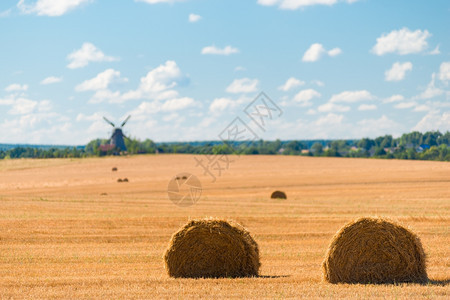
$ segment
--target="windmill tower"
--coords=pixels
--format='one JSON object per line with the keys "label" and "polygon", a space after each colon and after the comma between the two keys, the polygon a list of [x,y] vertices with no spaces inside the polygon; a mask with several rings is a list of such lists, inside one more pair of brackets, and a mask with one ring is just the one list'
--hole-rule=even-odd
{"label": "windmill tower", "polygon": [[120,127],[116,127],[115,124],[110,121],[105,117],[103,117],[105,121],[111,125],[114,129],[113,133],[108,144],[118,149],[121,151],[127,151],[126,144],[125,146],[124,139],[126,137],[123,133],[122,129],[127,122],[130,118],[132,116],[128,116],[122,123]]}

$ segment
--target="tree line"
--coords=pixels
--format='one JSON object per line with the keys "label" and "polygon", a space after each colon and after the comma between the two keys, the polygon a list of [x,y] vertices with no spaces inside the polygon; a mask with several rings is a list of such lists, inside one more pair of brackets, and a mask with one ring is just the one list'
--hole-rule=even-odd
{"label": "tree line", "polygon": [[[408,159],[427,160],[450,161],[450,132],[442,133],[438,131],[433,131],[422,133],[416,131],[405,134],[398,138],[394,138],[390,135],[381,136],[374,139],[368,138],[357,140],[315,140],[303,141],[299,140],[283,141],[279,140],[271,141],[258,140],[249,142],[224,141],[156,143],[149,139],[142,141],[135,139],[125,139],[128,154],[171,153],[188,154],[219,154],[260,155],[298,155],[309,156],[382,158],[387,159]],[[50,147],[44,148],[21,146],[8,149],[0,150],[0,159],[19,158],[77,158],[114,155],[120,154],[115,148],[103,151],[101,145],[107,144],[108,140],[97,139],[90,141],[85,147]]]}

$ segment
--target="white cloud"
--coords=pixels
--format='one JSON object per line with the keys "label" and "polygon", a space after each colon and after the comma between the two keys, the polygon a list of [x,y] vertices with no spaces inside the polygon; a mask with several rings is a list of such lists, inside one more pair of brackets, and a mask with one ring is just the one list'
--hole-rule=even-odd
{"label": "white cloud", "polygon": [[289,78],[282,86],[278,87],[278,89],[283,91],[286,92],[296,87],[301,86],[305,84],[305,82],[297,79],[293,77]]}
{"label": "white cloud", "polygon": [[439,45],[438,45],[434,48],[436,49],[434,49],[427,54],[431,55],[439,55],[441,53],[439,47],[441,46]]}
{"label": "white cloud", "polygon": [[140,121],[147,120],[148,116],[162,112],[173,112],[193,107],[198,106],[198,103],[194,99],[187,97],[181,98],[176,98],[168,100],[163,102],[159,101],[154,101],[150,102],[146,101],[142,102],[137,108],[128,113],[128,114],[133,116],[133,119]]}
{"label": "white cloud", "polygon": [[377,38],[377,44],[372,48],[372,52],[377,55],[383,55],[389,53],[396,53],[402,55],[410,54],[415,53],[419,53],[425,50],[428,46],[427,39],[432,35],[426,30],[422,31],[422,30],[411,31],[407,28],[403,28],[399,30],[394,30],[387,34],[383,34],[381,37]]}
{"label": "white cloud", "polygon": [[67,59],[71,62],[66,66],[71,69],[81,68],[87,66],[91,62],[105,62],[116,61],[120,59],[110,56],[107,56],[99,49],[91,43],[85,42],[79,50],[76,50],[68,55]]}
{"label": "white cloud", "polygon": [[155,99],[159,100],[177,97],[178,93],[176,91],[172,90],[184,77],[181,71],[175,61],[168,60],[162,65],[148,72],[146,76],[140,79],[140,84],[137,90],[133,90],[128,92],[123,95],[123,100],[128,100],[145,98],[150,99]]}
{"label": "white cloud", "polygon": [[121,93],[118,91],[113,92],[107,89],[102,89],[96,91],[89,101],[89,103],[99,103],[104,102],[115,103],[119,103],[123,102]]}
{"label": "white cloud", "polygon": [[430,106],[424,104],[422,105],[417,105],[414,109],[415,112],[422,112],[431,110]]}
{"label": "white cloud", "polygon": [[45,85],[51,84],[58,83],[62,81],[62,77],[59,77],[51,76],[49,77],[48,77],[44,79],[40,82],[40,84]]}
{"label": "white cloud", "polygon": [[92,1],[90,0],[38,0],[32,4],[26,4],[24,0],[20,0],[17,5],[17,6],[22,13],[29,14],[36,14],[40,16],[60,16],[76,8],[81,5]]}
{"label": "white cloud", "polygon": [[324,104],[323,104],[318,107],[318,111],[321,112],[345,112],[350,111],[350,107],[329,102]]}
{"label": "white cloud", "polygon": [[321,96],[321,94],[313,89],[306,89],[297,93],[294,97],[294,102],[300,103],[303,106],[309,106],[313,104],[309,102],[314,98],[322,97]]}
{"label": "white cloud", "polygon": [[339,94],[336,94],[331,97],[330,102],[333,103],[353,103],[361,101],[370,100],[374,99],[375,98],[371,93],[366,90],[361,90],[357,91],[345,91]]}
{"label": "white cloud", "polygon": [[417,103],[413,101],[409,101],[411,102],[402,102],[395,105],[394,107],[398,109],[406,109],[411,108],[415,106],[416,106]]}
{"label": "white cloud", "polygon": [[11,13],[12,11],[12,9],[7,9],[7,10],[0,12],[0,18],[8,17]]}
{"label": "white cloud", "polygon": [[239,71],[244,71],[247,69],[241,66],[236,66],[238,67],[235,67],[234,71],[238,72]]}
{"label": "white cloud", "polygon": [[392,96],[383,100],[383,103],[389,103],[402,101],[404,100],[404,96],[397,94],[396,95],[392,95]]}
{"label": "white cloud", "polygon": [[315,123],[318,127],[319,126],[340,125],[342,122],[345,116],[332,113],[330,113],[325,116],[323,116],[316,120]]}
{"label": "white cloud", "polygon": [[442,81],[449,81],[450,79],[450,62],[444,62],[440,65],[439,78]]}
{"label": "white cloud", "polygon": [[233,54],[239,53],[239,49],[235,48],[231,46],[227,46],[222,49],[212,45],[213,46],[208,46],[203,48],[201,52],[201,54],[223,55],[227,56]]}
{"label": "white cloud", "polygon": [[8,92],[14,92],[23,91],[27,91],[28,89],[28,85],[24,84],[25,85],[17,84],[12,84],[8,86],[4,89],[4,90]]}
{"label": "white cloud", "polygon": [[355,130],[354,136],[365,137],[374,137],[383,135],[388,134],[392,134],[394,137],[399,135],[405,131],[405,129],[403,125],[394,121],[389,119],[386,115],[382,115],[379,119],[364,119],[358,122],[352,126]]}
{"label": "white cloud", "polygon": [[255,92],[258,90],[259,80],[255,79],[244,78],[240,79],[236,79],[226,88],[226,92],[231,93],[248,93]]}
{"label": "white cloud", "polygon": [[277,5],[280,9],[289,10],[295,10],[297,9],[315,5],[326,5],[331,6],[339,2],[353,3],[358,1],[360,0],[340,0],[342,1],[336,0],[258,0],[257,3],[264,6],[273,6]]}
{"label": "white cloud", "polygon": [[427,86],[426,90],[423,92],[417,97],[414,98],[426,99],[429,99],[434,98],[443,94],[444,92],[443,90],[437,87],[436,87],[435,83],[436,75],[434,72],[432,75],[432,79],[428,85]]}
{"label": "white cloud", "polygon": [[110,84],[117,81],[122,82],[129,80],[126,78],[120,78],[120,72],[113,69],[108,69],[98,74],[95,78],[87,80],[76,86],[75,90],[80,92],[81,91],[94,91],[107,89]]}
{"label": "white cloud", "polygon": [[431,111],[422,118],[412,129],[413,130],[423,132],[437,130],[444,131],[450,131],[450,112],[445,112],[441,113],[440,111],[433,110],[435,111]]}
{"label": "white cloud", "polygon": [[238,102],[229,98],[217,98],[213,100],[214,101],[210,104],[209,109],[210,111],[214,113],[221,112],[227,109],[236,107],[238,104]]}
{"label": "white cloud", "polygon": [[244,95],[242,95],[237,99],[233,99],[224,97],[220,98],[215,98],[211,103],[209,107],[209,111],[215,114],[228,110],[231,110],[236,108],[243,104],[243,103],[251,101],[252,99]]}
{"label": "white cloud", "polygon": [[336,56],[342,53],[341,49],[339,48],[335,48],[329,51],[326,51],[322,44],[318,43],[313,43],[304,54],[302,60],[302,61],[307,62],[315,62],[319,60],[322,56],[326,54],[332,57]]}
{"label": "white cloud", "polygon": [[39,102],[23,98],[18,98],[14,103],[11,109],[8,113],[14,115],[19,115],[28,114],[34,111]]}
{"label": "white cloud", "polygon": [[313,80],[312,82],[311,80],[311,84],[314,84],[318,86],[323,87],[325,84],[321,81],[317,80]]}
{"label": "white cloud", "polygon": [[312,44],[309,49],[305,52],[303,56],[302,61],[307,62],[314,62],[320,59],[322,55],[326,52],[322,44],[316,43],[314,44]]}
{"label": "white cloud", "polygon": [[194,23],[199,21],[203,18],[199,15],[191,13],[188,18],[189,22]]}
{"label": "white cloud", "polygon": [[359,111],[363,111],[376,110],[377,108],[377,106],[373,104],[361,104],[358,108]]}
{"label": "white cloud", "polygon": [[176,111],[185,109],[193,106],[196,104],[194,100],[194,99],[188,97],[185,97],[181,98],[176,98],[165,101],[161,106],[161,111]]}
{"label": "white cloud", "polygon": [[412,63],[411,62],[399,63],[401,62],[397,62],[392,65],[391,69],[390,69],[385,72],[385,80],[388,81],[400,81],[404,79],[407,71],[411,71],[413,67]]}
{"label": "white cloud", "polygon": [[334,48],[332,49],[327,52],[329,56],[333,57],[341,54],[342,52],[343,51],[339,48]]}

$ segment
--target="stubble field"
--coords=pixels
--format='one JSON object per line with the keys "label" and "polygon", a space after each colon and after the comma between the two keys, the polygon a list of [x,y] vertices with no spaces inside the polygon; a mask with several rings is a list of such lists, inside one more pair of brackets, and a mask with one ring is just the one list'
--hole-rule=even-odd
{"label": "stubble field", "polygon": [[[273,156],[230,156],[233,161],[215,183],[199,169],[192,155],[153,155],[149,156],[46,160],[0,160],[0,298],[111,298],[165,298],[169,299],[204,298],[353,298],[444,299],[450,296],[450,163],[440,162]],[[413,284],[393,285],[334,285],[323,282],[321,264],[331,237],[348,221],[361,216],[378,216],[392,218],[411,228],[421,239],[428,257],[427,268],[431,282],[426,285]],[[210,216],[236,220],[247,228],[260,246],[262,267],[258,278],[231,279],[174,279],[166,276],[162,256],[172,234],[189,219]],[[202,198],[194,206],[182,208],[175,205],[167,198],[167,186],[170,179],[180,172],[189,172],[199,177],[203,186]],[[278,189],[287,192],[288,200],[270,200],[270,193]],[[117,178],[129,178],[129,183],[118,183]],[[112,172],[111,167],[118,167],[118,172]]]}

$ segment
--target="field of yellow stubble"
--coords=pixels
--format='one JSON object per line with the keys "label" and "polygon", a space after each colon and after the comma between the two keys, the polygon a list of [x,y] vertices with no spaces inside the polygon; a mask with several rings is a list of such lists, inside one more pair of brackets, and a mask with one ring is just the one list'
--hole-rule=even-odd
{"label": "field of yellow stubble", "polygon": [[[270,156],[233,156],[229,168],[213,183],[196,164],[192,155],[152,155],[148,156],[53,160],[0,160],[0,298],[209,298],[318,298],[429,298],[450,298],[450,164],[445,162]],[[413,230],[420,236],[428,257],[427,269],[431,282],[427,285],[333,285],[322,281],[321,263],[330,239],[339,228],[354,218],[374,215],[396,219]],[[162,256],[172,234],[189,219],[206,216],[233,219],[246,226],[260,246],[262,265],[259,278],[232,279],[175,279],[168,277],[165,271]],[[186,208],[177,207],[167,198],[167,183],[179,172],[189,172],[198,176],[203,185],[202,197],[196,205]],[[288,200],[270,200],[269,195],[275,189],[284,190],[288,196]],[[117,183],[117,178],[129,178],[129,183]],[[117,172],[110,171],[115,165]]]}

